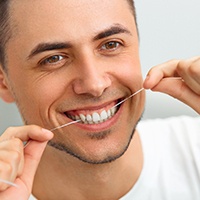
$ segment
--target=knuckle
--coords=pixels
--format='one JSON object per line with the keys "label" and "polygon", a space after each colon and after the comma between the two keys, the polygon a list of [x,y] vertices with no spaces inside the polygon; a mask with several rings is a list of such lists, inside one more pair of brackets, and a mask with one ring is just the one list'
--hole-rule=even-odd
{"label": "knuckle", "polygon": [[13,168],[12,164],[10,163],[6,163],[5,168],[5,170],[8,175],[11,174],[12,174]]}
{"label": "knuckle", "polygon": [[188,70],[189,72],[189,74],[193,75],[191,76],[196,76],[200,71],[198,67],[194,64],[195,65],[191,65]]}
{"label": "knuckle", "polygon": [[172,59],[168,61],[164,64],[164,67],[168,68],[170,66],[177,66],[179,64],[180,60],[176,59]]}
{"label": "knuckle", "polygon": [[1,164],[0,173],[2,175],[5,177],[9,177],[13,170],[12,164],[11,163],[7,163],[3,162],[5,163]]}
{"label": "knuckle", "polygon": [[11,133],[9,132],[14,132],[16,128],[14,127],[8,127],[6,130],[6,132]]}
{"label": "knuckle", "polygon": [[12,138],[11,141],[13,144],[13,146],[20,147],[22,148],[23,146],[23,142],[18,138]]}
{"label": "knuckle", "polygon": [[182,60],[178,62],[177,66],[177,70],[181,71],[185,68],[186,64],[185,61]]}
{"label": "knuckle", "polygon": [[41,129],[42,128],[36,125],[28,125],[29,127],[32,131],[33,132],[38,133]]}
{"label": "knuckle", "polygon": [[16,128],[14,127],[8,127],[5,131],[0,137],[1,140],[6,140],[12,137],[16,131]]}
{"label": "knuckle", "polygon": [[21,159],[21,153],[20,153],[17,151],[12,151],[11,153],[10,160],[11,158],[12,162],[19,163]]}
{"label": "knuckle", "polygon": [[188,73],[189,67],[189,63],[187,61],[183,60],[182,60],[178,62],[176,71],[177,71],[179,75],[183,75]]}
{"label": "knuckle", "polygon": [[35,134],[33,135],[39,135],[41,131],[41,127],[40,127],[36,125],[28,125],[28,128],[32,131],[30,132]]}

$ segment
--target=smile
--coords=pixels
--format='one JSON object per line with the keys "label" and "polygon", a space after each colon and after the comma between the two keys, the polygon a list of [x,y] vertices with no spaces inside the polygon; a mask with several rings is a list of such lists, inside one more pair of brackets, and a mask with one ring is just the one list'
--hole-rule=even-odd
{"label": "smile", "polygon": [[81,112],[76,111],[77,113],[78,114],[73,114],[73,112],[66,112],[65,115],[69,118],[73,120],[82,120],[80,121],[84,124],[99,124],[107,121],[113,117],[117,112],[119,110],[120,106],[114,106],[113,103],[111,107],[111,104],[109,107],[111,108],[106,108],[94,111],[88,111],[88,109],[86,113],[86,111],[79,111]]}

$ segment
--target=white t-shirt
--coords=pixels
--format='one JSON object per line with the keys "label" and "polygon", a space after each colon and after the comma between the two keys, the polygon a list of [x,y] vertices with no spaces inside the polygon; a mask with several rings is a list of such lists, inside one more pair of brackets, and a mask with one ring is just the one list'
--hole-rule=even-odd
{"label": "white t-shirt", "polygon": [[[140,176],[137,182],[129,193],[119,200],[200,200],[200,117],[194,118],[183,116],[181,117],[174,117],[166,119],[147,120],[143,121],[138,124],[138,129],[141,139],[144,157],[144,165]],[[34,196],[29,199],[34,200]]]}
{"label": "white t-shirt", "polygon": [[192,118],[183,116],[183,117],[164,119],[150,120],[142,122],[138,125],[138,129],[142,142],[144,157],[144,164],[142,172],[137,182],[129,193],[120,200],[200,200],[200,117]]}

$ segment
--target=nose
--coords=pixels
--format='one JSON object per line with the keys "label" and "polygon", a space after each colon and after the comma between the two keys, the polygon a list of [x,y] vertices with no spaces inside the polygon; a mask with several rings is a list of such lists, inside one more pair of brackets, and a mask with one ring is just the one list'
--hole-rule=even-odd
{"label": "nose", "polygon": [[87,61],[87,63],[83,64],[82,62],[82,64],[77,73],[78,73],[78,77],[76,79],[73,83],[73,89],[76,94],[87,94],[91,95],[95,97],[100,97],[103,93],[111,84],[111,79],[109,75],[106,71],[106,68],[104,67],[99,67],[93,62]]}

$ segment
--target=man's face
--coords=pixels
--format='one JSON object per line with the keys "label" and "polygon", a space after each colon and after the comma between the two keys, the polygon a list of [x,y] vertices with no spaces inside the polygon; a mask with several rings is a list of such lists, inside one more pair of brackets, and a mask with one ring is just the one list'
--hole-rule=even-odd
{"label": "man's face", "polygon": [[13,35],[8,43],[7,54],[8,82],[26,124],[36,124],[48,129],[67,123],[77,118],[86,119],[85,123],[78,123],[56,131],[52,144],[63,146],[68,151],[89,162],[102,162],[118,156],[123,153],[129,142],[134,128],[143,110],[144,94],[140,93],[120,106],[114,111],[110,110],[116,103],[142,87],[142,79],[139,60],[137,32],[133,16],[127,1],[121,0],[52,0],[21,0],[11,2],[11,22]]}

